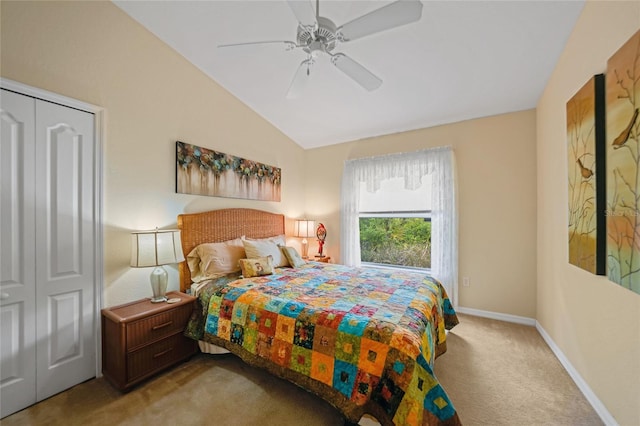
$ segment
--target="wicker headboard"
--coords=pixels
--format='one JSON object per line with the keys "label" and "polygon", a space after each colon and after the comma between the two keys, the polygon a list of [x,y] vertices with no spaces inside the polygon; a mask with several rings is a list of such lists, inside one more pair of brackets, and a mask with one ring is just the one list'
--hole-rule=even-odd
{"label": "wicker headboard", "polygon": [[[237,238],[243,235],[252,238],[264,238],[284,234],[285,230],[284,215],[251,209],[224,209],[198,213],[177,215],[177,225],[181,232],[182,247],[185,258],[197,246],[203,243],[220,242]],[[190,270],[186,261],[179,263],[180,290],[185,292],[191,284]]]}

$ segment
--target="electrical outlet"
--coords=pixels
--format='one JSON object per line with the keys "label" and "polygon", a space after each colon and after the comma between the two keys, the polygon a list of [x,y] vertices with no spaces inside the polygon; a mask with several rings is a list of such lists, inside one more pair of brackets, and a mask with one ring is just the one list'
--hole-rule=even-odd
{"label": "electrical outlet", "polygon": [[469,287],[470,285],[470,281],[469,277],[463,277],[463,287]]}

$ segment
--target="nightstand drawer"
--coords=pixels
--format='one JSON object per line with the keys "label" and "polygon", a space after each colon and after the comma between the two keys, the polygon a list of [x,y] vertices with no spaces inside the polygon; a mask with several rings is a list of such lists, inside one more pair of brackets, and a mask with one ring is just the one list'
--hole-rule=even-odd
{"label": "nightstand drawer", "polygon": [[134,381],[163,367],[185,358],[193,353],[194,341],[183,336],[181,331],[180,333],[130,353],[127,356],[127,373],[128,381]]}
{"label": "nightstand drawer", "polygon": [[126,331],[127,347],[130,352],[140,346],[158,340],[177,332],[183,330],[193,310],[193,305],[188,304],[178,307],[177,309],[160,313],[147,318],[132,322],[126,325]]}

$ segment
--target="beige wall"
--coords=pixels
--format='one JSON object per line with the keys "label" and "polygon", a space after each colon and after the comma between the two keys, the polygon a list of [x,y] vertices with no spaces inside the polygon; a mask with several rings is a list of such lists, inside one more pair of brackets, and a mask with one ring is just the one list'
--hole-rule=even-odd
{"label": "beige wall", "polygon": [[[340,184],[344,160],[449,145],[453,147],[457,163],[459,222],[459,306],[533,318],[535,314],[536,252],[535,215],[536,209],[535,110],[525,111],[330,146],[308,151],[308,163],[314,172],[307,177],[307,212],[309,216],[324,222],[328,232],[326,252],[333,257],[339,258],[340,202]],[[470,277],[470,287],[461,287],[462,276]]]}
{"label": "beige wall", "polygon": [[[15,2],[1,1],[1,76],[106,108],[106,142],[104,146],[104,244],[105,256],[104,305],[108,306],[145,297],[150,294],[148,270],[129,268],[129,231],[174,226],[179,213],[229,207],[249,207],[284,213],[289,217],[300,217],[304,212],[303,169],[305,154],[301,148],[231,95],[110,2]],[[283,168],[282,202],[261,202],[174,194],[175,140],[193,143]],[[175,267],[168,267],[170,274],[170,289],[177,289],[177,276]]]}
{"label": "beige wall", "polygon": [[640,296],[609,281],[604,277],[598,277],[568,264],[567,235],[567,175],[566,124],[565,109],[567,100],[595,74],[605,72],[607,59],[640,28],[640,2],[602,2],[588,1],[555,70],[537,107],[538,247],[537,319],[620,425],[640,425]]}
{"label": "beige wall", "polygon": [[[148,296],[148,271],[128,267],[130,230],[172,226],[178,213],[228,207],[249,207],[281,212],[290,217],[308,216],[326,223],[328,231],[326,253],[339,259],[339,212],[340,180],[344,160],[452,144],[457,158],[459,184],[460,240],[460,276],[470,276],[471,287],[459,287],[459,306],[529,317],[536,317],[621,425],[640,424],[640,296],[567,264],[565,101],[592,75],[605,70],[606,59],[640,26],[639,2],[589,2],[537,109],[304,151],[109,2],[1,2],[1,76],[106,108],[106,139],[104,148],[105,306]],[[190,142],[282,167],[284,178],[281,204],[174,194],[174,140]],[[175,269],[171,269],[172,289],[177,287]]]}

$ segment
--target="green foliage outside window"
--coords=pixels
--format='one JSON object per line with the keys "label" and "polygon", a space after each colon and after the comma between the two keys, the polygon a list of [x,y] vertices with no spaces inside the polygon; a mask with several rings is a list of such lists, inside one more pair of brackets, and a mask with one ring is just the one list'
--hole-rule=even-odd
{"label": "green foliage outside window", "polygon": [[423,268],[431,268],[431,222],[423,218],[397,218],[376,217],[372,218],[359,218],[360,230],[361,262],[374,263]]}

